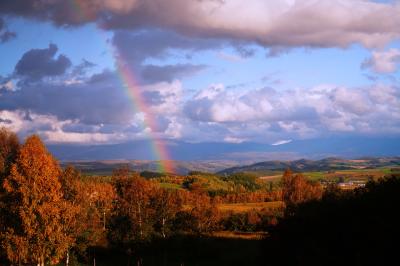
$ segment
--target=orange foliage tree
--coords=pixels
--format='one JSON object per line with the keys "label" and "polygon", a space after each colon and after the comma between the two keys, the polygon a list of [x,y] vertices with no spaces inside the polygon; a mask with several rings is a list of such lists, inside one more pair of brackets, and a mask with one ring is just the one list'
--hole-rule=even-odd
{"label": "orange foliage tree", "polygon": [[9,212],[9,220],[2,233],[2,245],[9,260],[13,263],[23,263],[36,264],[41,266],[49,263],[54,264],[58,262],[65,256],[68,249],[74,240],[69,229],[75,218],[75,210],[68,201],[64,200],[59,179],[61,170],[57,162],[47,150],[39,137],[34,135],[28,138],[20,150],[15,162],[11,167],[10,174],[4,178],[3,187],[8,196],[8,201],[4,203]]}
{"label": "orange foliage tree", "polygon": [[61,183],[64,194],[64,198],[70,202],[73,206],[79,210],[77,220],[80,222],[76,223],[73,231],[77,239],[75,249],[82,257],[89,246],[98,246],[106,239],[107,233],[106,228],[108,220],[112,211],[113,205],[115,198],[115,192],[113,186],[109,183],[102,180],[96,177],[86,177],[85,179],[81,177],[81,173],[72,166],[66,167],[61,176]]}
{"label": "orange foliage tree", "polygon": [[299,174],[295,174],[289,169],[284,172],[282,179],[282,196],[283,200],[287,206],[292,206],[309,200],[316,199],[321,199],[323,192],[321,185],[317,183],[312,183],[306,179],[303,175]]}
{"label": "orange foliage tree", "polygon": [[180,198],[176,192],[169,191],[165,189],[159,188],[155,190],[155,191],[151,199],[151,207],[154,211],[154,226],[156,230],[160,232],[164,239],[170,231],[172,226],[173,221],[177,212],[182,208],[182,202]]}
{"label": "orange foliage tree", "polygon": [[114,228],[112,237],[116,242],[128,244],[148,239],[153,234],[153,223],[154,209],[151,208],[151,197],[156,188],[153,183],[142,178],[137,175],[132,175],[127,171],[118,172],[118,175],[114,176],[115,180],[114,183],[117,195],[115,216],[114,223]]}
{"label": "orange foliage tree", "polygon": [[200,234],[207,233],[216,230],[221,217],[217,207],[216,202],[205,193],[195,193],[191,192],[191,200],[189,204],[185,209],[177,213],[176,225],[175,226],[177,230],[190,231]]}
{"label": "orange foliage tree", "polygon": [[11,165],[14,161],[18,152],[19,148],[19,142],[18,138],[15,133],[12,132],[3,127],[1,128],[0,129],[0,181],[7,175],[8,175],[10,168]]}

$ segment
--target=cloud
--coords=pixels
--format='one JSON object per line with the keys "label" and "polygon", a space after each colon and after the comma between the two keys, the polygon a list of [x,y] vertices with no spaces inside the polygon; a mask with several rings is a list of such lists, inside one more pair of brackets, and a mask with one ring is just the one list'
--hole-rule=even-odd
{"label": "cloud", "polygon": [[245,139],[243,139],[235,137],[228,136],[224,138],[224,142],[231,143],[235,143],[237,144],[242,143],[247,140]]}
{"label": "cloud", "polygon": [[289,139],[301,137],[309,137],[322,134],[337,133],[369,134],[396,133],[400,132],[399,120],[400,116],[400,95],[399,88],[387,85],[376,85],[368,87],[356,88],[329,86],[322,86],[309,89],[302,89],[278,91],[270,88],[257,89],[242,91],[226,91],[222,85],[214,85],[201,91],[191,99],[185,102],[184,112],[189,119],[205,124],[210,123],[223,125],[227,131],[236,133],[230,137],[253,139],[261,139],[268,134],[276,139],[281,134],[278,140],[285,136]]}
{"label": "cloud", "polygon": [[73,68],[72,75],[75,76],[82,76],[86,74],[88,70],[96,66],[97,65],[85,59],[82,59],[81,63]]}
{"label": "cloud", "polygon": [[287,144],[293,141],[291,140],[281,140],[276,142],[275,142],[270,145],[275,146],[277,146]]}
{"label": "cloud", "polygon": [[32,49],[25,53],[15,66],[15,74],[21,76],[25,78],[34,80],[38,80],[45,77],[58,76],[64,74],[71,65],[71,60],[64,55],[55,56],[59,48],[54,44],[49,44],[49,47],[44,49]]}
{"label": "cloud", "polygon": [[371,58],[366,59],[362,64],[361,68],[369,68],[373,71],[377,73],[392,73],[397,71],[397,68],[400,63],[400,50],[392,48],[386,51],[376,51],[372,52],[372,54]]}
{"label": "cloud", "polygon": [[143,79],[151,83],[163,81],[172,82],[174,79],[186,77],[193,75],[205,69],[207,67],[203,65],[181,64],[174,65],[166,65],[162,66],[154,65],[143,65],[141,74]]}
{"label": "cloud", "polygon": [[9,41],[17,37],[17,34],[14,32],[8,30],[3,18],[0,17],[0,43],[4,43]]}
{"label": "cloud", "polygon": [[221,51],[217,53],[216,52],[217,57],[223,60],[231,62],[238,62],[243,61],[243,57],[233,54],[229,54],[225,52]]}
{"label": "cloud", "polygon": [[[197,1],[175,0],[171,1],[151,0],[137,6],[126,14],[117,14],[110,16],[103,20],[104,25],[109,28],[130,28],[152,26],[174,29],[182,33],[205,37],[214,37],[244,40],[258,43],[265,46],[289,46],[344,47],[354,43],[359,43],[367,47],[381,46],[386,43],[399,37],[400,19],[397,15],[400,9],[399,4],[379,3],[360,0],[345,1],[331,0],[315,1],[311,0],[301,1],[258,1],[244,2],[240,0],[224,1]],[[379,25],[373,21],[380,21]]]}
{"label": "cloud", "polygon": [[179,81],[169,82],[161,82],[138,87],[143,99],[142,103],[147,109],[133,109],[138,103],[132,101],[115,73],[106,71],[82,80],[80,84],[66,84],[62,82],[44,81],[32,83],[23,83],[18,90],[6,90],[0,94],[0,114],[3,124],[12,121],[6,125],[26,135],[37,131],[50,142],[105,143],[115,143],[145,138],[150,130],[160,138],[177,139],[192,142],[215,141],[238,143],[246,141],[281,144],[286,140],[309,138],[335,134],[387,135],[400,133],[400,95],[399,88],[387,85],[379,85],[357,88],[350,88],[327,85],[293,90],[277,90],[270,88],[235,90],[226,90],[222,84],[214,84],[192,96],[185,94],[183,86]]}
{"label": "cloud", "polygon": [[[181,107],[182,87],[180,81],[162,82],[155,82],[145,85],[140,85],[134,88],[128,88],[116,72],[105,70],[99,73],[88,74],[88,70],[95,64],[83,59],[79,65],[74,66],[67,72],[68,68],[72,66],[68,58],[62,55],[56,56],[57,46],[51,43],[47,49],[34,49],[25,53],[15,67],[15,73],[13,79],[0,77],[0,110],[11,118],[2,118],[4,123],[10,120],[15,128],[23,134],[29,134],[26,128],[30,128],[33,132],[37,131],[49,141],[72,142],[83,142],[88,141],[103,142],[122,141],[132,138],[136,139],[146,137],[149,131],[166,138],[173,138],[179,136],[179,125],[174,117]],[[182,71],[192,66],[182,65]],[[35,127],[33,123],[44,126],[42,128]],[[38,119],[51,122],[43,124]],[[58,77],[49,79],[43,77]],[[140,100],[136,95],[141,95]],[[133,94],[132,89],[137,90]]]}
{"label": "cloud", "polygon": [[180,124],[175,122],[175,117],[181,105],[180,100],[181,86],[180,82],[166,83],[158,83],[138,88],[143,99],[140,103],[146,109],[135,109],[140,105],[136,97],[133,101],[119,82],[115,73],[109,72],[104,72],[88,78],[85,82],[78,84],[67,84],[43,81],[30,84],[25,82],[17,91],[6,91],[0,95],[0,124],[5,124],[13,130],[18,132],[22,136],[35,133],[41,135],[45,141],[52,143],[78,143],[85,144],[118,143],[149,138],[148,132],[152,131],[154,136],[162,138],[176,138],[180,136]]}
{"label": "cloud", "polygon": [[69,1],[58,0],[52,1],[33,0],[28,2],[24,0],[5,0],[0,2],[0,13],[34,18],[44,20],[51,21],[57,25],[77,25],[90,22],[97,22],[105,28],[112,29],[130,29],[161,28],[179,32],[194,37],[232,39],[255,43],[268,47],[293,47],[302,46],[325,47],[346,47],[354,43],[358,43],[368,47],[380,47],[400,37],[400,6],[397,2],[388,3],[359,0],[344,1],[340,0],[308,0],[298,1],[292,0],[270,1],[257,0],[251,1],[233,0],[229,1],[209,0],[198,1],[176,0],[149,0],[145,1],[133,0],[102,0],[80,1],[73,4]]}
{"label": "cloud", "polygon": [[0,34],[0,42],[3,43],[7,42],[13,39],[17,36],[15,32],[7,31],[6,31]]}
{"label": "cloud", "polygon": [[188,37],[172,31],[158,30],[142,30],[137,32],[121,31],[117,31],[114,35],[112,41],[113,44],[116,48],[119,56],[132,65],[140,65],[147,57],[161,59],[171,55],[175,50],[185,51],[189,53],[204,50],[219,48],[223,46],[219,40],[213,39],[206,39],[196,38],[192,36]]}
{"label": "cloud", "polygon": [[142,132],[138,131],[129,131],[129,128],[120,126],[117,130],[110,132],[103,132],[100,125],[96,130],[88,130],[88,127],[83,130],[68,130],[72,128],[86,127],[84,125],[80,125],[78,122],[69,120],[60,120],[56,117],[52,115],[45,115],[32,112],[27,113],[26,111],[20,110],[10,111],[4,110],[0,110],[0,123],[5,123],[7,127],[16,132],[21,136],[24,137],[31,134],[39,134],[47,143],[70,143],[89,144],[116,143],[126,141],[133,138],[140,138]]}
{"label": "cloud", "polygon": [[12,124],[12,120],[8,119],[4,119],[0,117],[0,124]]}
{"label": "cloud", "polygon": [[[65,84],[63,81],[57,82],[46,81],[31,83],[26,83],[20,84],[20,89],[15,91],[6,91],[1,94],[0,110],[15,110],[20,109],[33,111],[39,114],[51,114],[62,120],[78,120],[83,123],[87,124],[96,125],[101,123],[108,124],[122,124],[129,123],[134,119],[136,106],[137,102],[132,102],[127,92],[116,73],[107,71],[94,75],[78,83]],[[181,85],[178,81],[174,83],[158,83],[135,88],[139,90],[145,100],[142,104],[146,106],[149,112],[171,114],[177,107],[176,102],[180,100]]]}
{"label": "cloud", "polygon": [[194,52],[202,50],[207,50],[223,46],[219,41],[213,40],[207,40],[195,38],[189,38],[170,31],[152,30],[144,30],[139,32],[117,31],[113,37],[112,42],[116,50],[116,55],[120,61],[124,62],[136,75],[140,83],[168,82],[194,75],[205,69],[206,65],[197,65],[189,63],[180,63],[163,65],[159,65],[152,63],[146,63],[145,60],[149,58],[154,59],[164,59],[173,56],[179,57],[177,51],[180,55],[186,53],[186,60]]}

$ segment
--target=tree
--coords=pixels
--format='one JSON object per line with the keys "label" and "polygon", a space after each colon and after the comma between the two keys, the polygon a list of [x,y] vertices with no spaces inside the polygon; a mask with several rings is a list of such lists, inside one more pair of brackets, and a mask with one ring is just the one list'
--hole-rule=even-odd
{"label": "tree", "polygon": [[318,199],[322,197],[322,189],[320,185],[309,182],[302,174],[295,174],[288,168],[284,173],[282,179],[282,194],[283,200],[287,206],[291,206],[306,201],[313,199]]}
{"label": "tree", "polygon": [[3,127],[1,128],[0,129],[0,181],[2,181],[5,176],[9,174],[9,171],[12,163],[14,162],[19,149],[19,142],[18,138],[15,133],[14,133]]}
{"label": "tree", "polygon": [[61,176],[61,182],[65,200],[68,200],[78,211],[79,209],[76,220],[80,221],[74,224],[73,232],[77,241],[72,249],[82,257],[86,257],[87,247],[99,245],[106,238],[107,234],[106,229],[115,197],[115,192],[113,187],[109,182],[105,182],[101,177],[90,177],[82,178],[81,173],[72,166],[68,166],[64,170]]}
{"label": "tree", "polygon": [[147,240],[153,232],[153,223],[154,211],[151,207],[151,198],[155,190],[155,186],[152,182],[148,181],[137,175],[130,175],[128,171],[121,170],[114,176],[115,180],[114,184],[117,195],[117,205],[116,214],[113,220],[114,229],[111,233],[111,238],[115,241],[121,244],[128,244],[128,245]]}
{"label": "tree", "polygon": [[192,201],[188,210],[183,210],[177,213],[177,218],[175,222],[176,223],[175,228],[182,230],[191,231],[200,234],[207,233],[217,229],[220,218],[220,214],[215,203],[207,194],[203,193],[191,193]]}
{"label": "tree", "polygon": [[[16,134],[1,126],[0,131],[0,232],[4,232],[6,223],[11,221],[8,221],[9,216],[7,207],[3,204],[9,201],[5,192],[1,184],[3,183],[4,178],[9,174],[12,163],[14,163],[19,149],[19,142],[18,138]],[[4,250],[0,249],[0,257],[5,257]]]}
{"label": "tree", "polygon": [[3,187],[7,195],[7,202],[3,203],[8,210],[9,220],[2,235],[2,246],[6,252],[8,259],[13,263],[23,263],[36,264],[41,266],[47,263],[56,263],[65,256],[68,249],[74,241],[69,228],[75,217],[74,208],[64,199],[59,179],[61,170],[57,162],[48,151],[38,136],[28,137],[18,154],[15,163],[11,165],[10,174],[4,178]]}
{"label": "tree", "polygon": [[173,218],[175,217],[176,213],[180,210],[182,206],[181,201],[176,193],[169,191],[165,189],[159,188],[155,192],[151,200],[151,207],[154,211],[154,220],[156,229],[159,229],[163,238],[165,238],[172,225]]}

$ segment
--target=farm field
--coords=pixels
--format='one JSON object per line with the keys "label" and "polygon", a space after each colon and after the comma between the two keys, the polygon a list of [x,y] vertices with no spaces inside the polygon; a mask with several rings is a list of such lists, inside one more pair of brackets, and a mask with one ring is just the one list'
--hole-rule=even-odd
{"label": "farm field", "polygon": [[240,213],[247,212],[252,210],[256,210],[256,211],[264,209],[276,209],[284,207],[284,203],[281,201],[272,201],[274,202],[269,202],[249,203],[234,203],[222,204],[218,204],[218,209],[222,212],[227,212]]}
{"label": "farm field", "polygon": [[[341,179],[345,181],[352,180],[362,180],[367,181],[371,179],[376,180],[383,177],[388,174],[395,173],[399,172],[390,168],[378,168],[376,169],[355,169],[347,170],[325,171],[321,171],[303,172],[302,174],[310,180],[313,181],[325,180],[326,181],[338,181]],[[265,181],[277,182],[282,178],[283,171],[275,172],[269,175],[260,176],[259,178]]]}
{"label": "farm field", "polygon": [[235,239],[255,240],[261,240],[268,236],[268,233],[266,232],[241,232],[223,231],[212,232],[211,236],[216,238]]}

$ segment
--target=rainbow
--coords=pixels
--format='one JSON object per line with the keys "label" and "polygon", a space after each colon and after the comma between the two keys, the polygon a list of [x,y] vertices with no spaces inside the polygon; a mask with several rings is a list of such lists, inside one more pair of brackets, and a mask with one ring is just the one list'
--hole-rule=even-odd
{"label": "rainbow", "polygon": [[[109,43],[106,37],[104,37],[105,43],[109,45],[110,52],[112,53],[116,62],[116,69],[123,88],[125,91],[132,104],[133,112],[144,113],[143,127],[150,141],[152,152],[158,162],[158,171],[165,173],[175,173],[175,168],[173,160],[171,160],[165,141],[156,134],[158,126],[156,121],[148,107],[148,105],[142,95],[141,90],[136,81],[134,73],[124,59],[122,53],[119,52],[117,48]],[[73,8],[77,10],[77,14],[83,19],[88,19],[92,18],[94,14],[89,9],[83,0],[73,0],[72,2]],[[99,34],[102,35],[101,33],[102,29],[99,29]],[[97,28],[101,28],[98,24]]]}
{"label": "rainbow", "polygon": [[152,114],[148,109],[148,107],[145,101],[142,96],[140,88],[136,84],[133,73],[126,63],[122,59],[120,54],[115,56],[117,68],[117,72],[127,93],[133,104],[135,111],[143,113],[145,117],[143,125],[145,129],[149,129],[147,132],[148,136],[150,139],[153,153],[159,162],[159,171],[167,173],[174,173],[174,168],[173,161],[169,159],[170,157],[164,140],[157,137],[154,132],[158,131],[157,130],[157,124]]}

